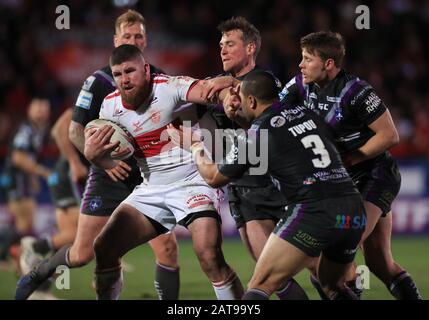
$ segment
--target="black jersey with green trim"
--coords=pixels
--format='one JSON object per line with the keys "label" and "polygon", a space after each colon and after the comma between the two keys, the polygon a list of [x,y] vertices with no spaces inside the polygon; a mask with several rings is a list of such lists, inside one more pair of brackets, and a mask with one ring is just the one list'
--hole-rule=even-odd
{"label": "black jersey with green trim", "polygon": [[[219,171],[224,175],[232,179],[238,178],[248,170],[266,167],[274,183],[285,196],[290,203],[303,203],[331,197],[336,197],[358,193],[342,163],[339,155],[330,136],[331,131],[321,118],[303,106],[284,108],[278,103],[268,108],[257,118],[253,121],[251,127],[246,134],[239,135],[235,148],[226,159],[226,163],[218,165]],[[255,149],[259,154],[259,162],[256,164],[254,153]],[[245,157],[241,152],[245,151]]]}
{"label": "black jersey with green trim", "polygon": [[346,153],[357,149],[366,143],[375,133],[368,126],[381,116],[385,112],[386,107],[375,91],[372,86],[365,81],[353,75],[347,74],[343,68],[335,78],[322,88],[315,83],[307,84],[303,84],[302,74],[299,74],[289,81],[280,93],[281,102],[285,105],[303,104],[320,115],[333,128],[335,140],[340,153]]}

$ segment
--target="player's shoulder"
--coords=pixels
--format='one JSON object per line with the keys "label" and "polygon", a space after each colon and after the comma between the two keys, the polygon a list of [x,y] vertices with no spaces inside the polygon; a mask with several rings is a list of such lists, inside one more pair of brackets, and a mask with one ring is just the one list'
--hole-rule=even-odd
{"label": "player's shoulder", "polygon": [[98,69],[86,78],[82,85],[82,90],[91,92],[97,90],[103,89],[104,88],[110,92],[115,88],[115,83],[113,78],[111,69],[109,66],[105,66],[105,67]]}
{"label": "player's shoulder", "polygon": [[165,72],[161,69],[151,64],[149,64],[150,69],[150,73],[153,74],[165,74]]}
{"label": "player's shoulder", "polygon": [[346,72],[343,68],[336,77],[336,81],[342,84],[343,90],[346,89],[347,91],[351,91],[356,92],[362,89],[372,89],[372,87],[367,81],[356,75]]}
{"label": "player's shoulder", "polygon": [[32,134],[34,130],[34,129],[30,122],[26,120],[20,123],[15,131],[15,135],[24,134]]}
{"label": "player's shoulder", "polygon": [[162,73],[152,73],[151,75],[153,84],[155,85],[160,84],[166,84],[175,77]]}
{"label": "player's shoulder", "polygon": [[188,76],[172,76],[164,74],[152,74],[152,78],[153,88],[154,92],[158,95],[159,91],[172,93],[177,91],[179,88],[183,88],[191,85],[197,80],[193,78]]}
{"label": "player's shoulder", "polygon": [[345,72],[343,69],[341,73],[337,78],[341,83],[341,99],[343,104],[347,104],[354,105],[360,101],[362,101],[368,96],[374,93],[374,89],[371,84],[370,84],[365,80],[355,75]]}
{"label": "player's shoulder", "polygon": [[259,117],[255,119],[252,123],[253,128],[258,130],[263,129],[267,129],[276,128],[282,126],[286,123],[286,121],[284,117],[281,113],[281,111],[285,108],[279,103],[275,103],[264,111]]}

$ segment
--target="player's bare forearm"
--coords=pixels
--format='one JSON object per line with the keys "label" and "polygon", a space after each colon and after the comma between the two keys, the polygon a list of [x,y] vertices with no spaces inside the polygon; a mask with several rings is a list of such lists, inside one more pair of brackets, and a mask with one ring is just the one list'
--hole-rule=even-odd
{"label": "player's bare forearm", "polygon": [[81,161],[80,160],[79,156],[74,146],[69,137],[69,129],[72,117],[72,109],[69,108],[64,112],[56,122],[51,130],[51,134],[55,141],[61,153],[71,164],[75,164]]}
{"label": "player's bare forearm", "polygon": [[200,174],[206,182],[209,185],[214,188],[220,187],[227,184],[229,182],[229,178],[221,174],[218,169],[217,164],[214,163],[204,155],[204,149],[201,143],[199,144],[194,144],[191,146],[191,150],[194,160],[196,163]]}
{"label": "player's bare forearm", "polygon": [[357,150],[348,154],[344,157],[344,161],[347,166],[353,165],[366,160],[371,159],[381,154],[395,145],[399,142],[399,136],[394,125],[388,110],[386,110],[385,113],[372,123],[368,127],[376,134],[369,139],[366,143]]}
{"label": "player's bare forearm", "polygon": [[70,140],[79,151],[83,154],[84,154],[85,139],[84,133],[84,129],[83,125],[72,120],[71,121],[69,126],[68,135]]}
{"label": "player's bare forearm", "polygon": [[230,76],[226,76],[222,77],[217,77],[212,79],[206,80],[200,80],[194,84],[191,88],[188,93],[187,101],[194,103],[203,104],[216,103],[221,102],[222,98],[227,94],[228,88],[232,87],[238,83],[238,80]]}
{"label": "player's bare forearm", "polygon": [[32,174],[46,178],[48,177],[50,172],[49,169],[42,165],[37,163],[36,161],[29,156],[26,152],[18,150],[16,150],[12,152],[12,161],[15,166],[25,172],[29,174]]}

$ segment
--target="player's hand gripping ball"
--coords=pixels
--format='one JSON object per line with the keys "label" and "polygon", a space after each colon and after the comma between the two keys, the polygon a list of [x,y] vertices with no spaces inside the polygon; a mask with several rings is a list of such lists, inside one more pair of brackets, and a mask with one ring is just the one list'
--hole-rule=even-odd
{"label": "player's hand gripping ball", "polygon": [[91,121],[86,125],[85,130],[87,130],[94,127],[100,129],[105,125],[109,125],[113,127],[115,131],[110,140],[110,142],[114,142],[118,141],[120,142],[117,148],[116,148],[110,153],[110,157],[114,160],[123,160],[128,158],[134,154],[135,148],[134,140],[131,134],[124,128],[118,124],[112,121],[103,119],[96,119]]}

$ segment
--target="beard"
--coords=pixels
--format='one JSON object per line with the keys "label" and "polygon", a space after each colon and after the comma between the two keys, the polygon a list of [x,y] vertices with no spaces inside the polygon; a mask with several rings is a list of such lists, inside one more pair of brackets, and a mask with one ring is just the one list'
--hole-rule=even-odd
{"label": "beard", "polygon": [[135,86],[130,90],[120,89],[120,92],[123,99],[126,104],[132,106],[136,108],[140,106],[143,102],[145,98],[145,94],[144,89],[141,85],[140,87]]}

